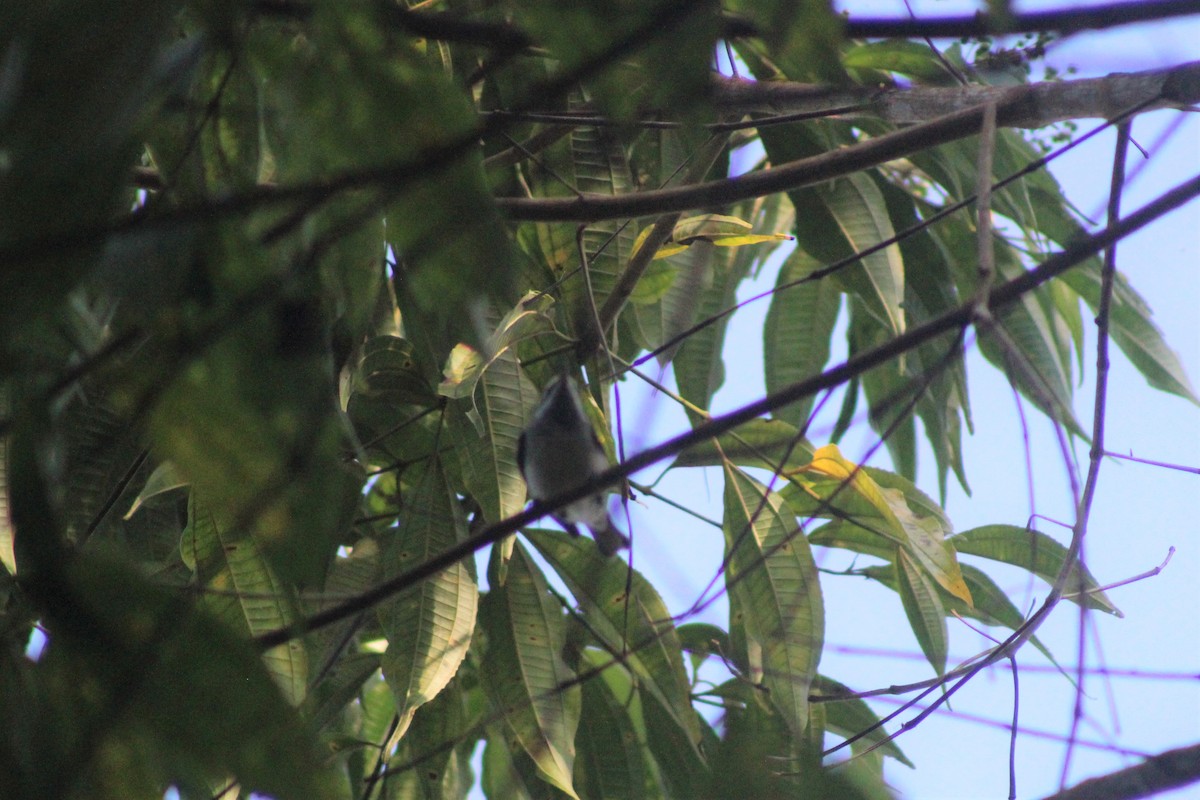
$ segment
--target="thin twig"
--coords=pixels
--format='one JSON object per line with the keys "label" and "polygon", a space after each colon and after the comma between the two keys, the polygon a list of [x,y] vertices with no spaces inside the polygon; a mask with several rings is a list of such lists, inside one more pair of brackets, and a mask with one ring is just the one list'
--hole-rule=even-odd
{"label": "thin twig", "polygon": [[[1096,382],[1089,466],[1082,495],[1079,501],[1072,537],[1072,544],[1078,543],[1076,558],[1082,559],[1082,549],[1104,452],[1105,421],[1110,363],[1108,348],[1111,305],[1116,266],[1116,241],[1105,246],[1099,305],[1096,318],[1097,332]],[[1125,121],[1119,127],[1113,163],[1107,226],[1110,230],[1120,223],[1120,203],[1124,182],[1126,157],[1130,136],[1131,122]],[[1066,788],[1073,752],[1073,745],[1083,714],[1084,691],[1083,687],[1084,675],[1079,671],[1076,682],[1078,686],[1069,737],[1060,777],[1060,790]],[[1080,622],[1077,663],[1082,664],[1086,658],[1084,633],[1087,604],[1080,602],[1079,606]],[[1083,571],[1079,569],[1077,591],[1082,592],[1085,587]],[[1072,565],[1064,562],[1064,570]]]}
{"label": "thin twig", "polygon": [[1146,459],[1133,456],[1132,453],[1126,455],[1106,450],[1105,455],[1113,458],[1179,471],[1200,475],[1200,467],[1195,467]]}

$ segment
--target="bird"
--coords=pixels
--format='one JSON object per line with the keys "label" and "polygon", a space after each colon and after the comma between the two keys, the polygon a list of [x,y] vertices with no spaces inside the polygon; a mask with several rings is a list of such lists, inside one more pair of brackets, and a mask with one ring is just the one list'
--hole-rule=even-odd
{"label": "bird", "polygon": [[[576,385],[568,374],[562,372],[547,385],[530,421],[518,439],[517,462],[531,498],[536,501],[548,501],[584,484],[609,467],[608,458],[584,410]],[[590,530],[601,554],[608,557],[630,544],[628,538],[615,527],[608,512],[606,491],[602,490],[556,510],[551,516],[572,535],[579,535],[577,523],[582,523]]]}

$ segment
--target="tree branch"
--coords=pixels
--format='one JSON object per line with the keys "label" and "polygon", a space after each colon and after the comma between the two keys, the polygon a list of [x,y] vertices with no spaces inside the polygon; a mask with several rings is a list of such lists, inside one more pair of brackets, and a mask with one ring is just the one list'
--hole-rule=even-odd
{"label": "tree branch", "polygon": [[[848,147],[741,176],[684,187],[657,190],[622,196],[583,195],[579,197],[555,199],[501,198],[496,201],[502,212],[515,220],[583,222],[654,215],[709,206],[721,206],[747,199],[803,187],[876,166],[927,148],[977,134],[983,121],[983,105],[993,101],[997,110],[996,125],[1008,127],[1044,116],[1042,90],[1055,84],[1038,85],[996,90],[991,97],[982,92],[973,97],[974,106]],[[1133,78],[1145,93],[1121,92],[1119,98],[1137,100],[1120,108],[1110,107],[1111,84],[1080,81],[1066,83],[1061,86],[1083,85],[1080,91],[1098,105],[1085,114],[1112,117],[1134,108],[1138,110],[1165,105],[1187,105],[1200,100],[1200,61],[1164,72],[1144,73]],[[959,95],[963,88],[942,91]]]}
{"label": "tree branch", "polygon": [[[1073,32],[1106,28],[1197,14],[1196,0],[1127,0],[1102,6],[1022,13],[1011,13],[1001,16],[983,13],[968,16],[912,18],[848,18],[843,25],[843,34],[849,38],[979,37],[997,34],[1044,31]],[[752,22],[744,18],[731,16],[724,20],[723,35],[730,38],[761,37],[762,33]]]}
{"label": "tree branch", "polygon": [[1100,78],[1036,83],[1010,87],[976,85],[947,87],[886,88],[868,87],[838,87],[787,82],[735,80],[719,77],[713,101],[716,108],[730,112],[779,114],[818,113],[859,105],[855,113],[866,113],[894,124],[917,124],[992,102],[1009,108],[1001,124],[1008,127],[1039,128],[1070,119],[1111,117],[1132,106],[1152,101],[1145,110],[1187,107],[1200,102],[1200,61],[1164,69],[1130,73],[1116,73]]}
{"label": "tree branch", "polygon": [[1048,796],[1043,800],[1131,800],[1150,796],[1166,790],[1191,784],[1200,781],[1200,743],[1164,752],[1149,758],[1143,763],[1102,776],[1083,781],[1075,786]]}

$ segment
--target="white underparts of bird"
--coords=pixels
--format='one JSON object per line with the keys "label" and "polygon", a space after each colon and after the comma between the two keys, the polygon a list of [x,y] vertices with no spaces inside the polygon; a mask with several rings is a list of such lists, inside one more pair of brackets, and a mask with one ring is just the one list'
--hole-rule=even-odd
{"label": "white underparts of bird", "polygon": [[[536,501],[551,500],[586,483],[609,467],[608,459],[584,410],[575,384],[567,374],[561,374],[550,382],[518,442],[517,461],[531,498]],[[607,493],[602,490],[556,510],[552,517],[569,532],[578,536],[577,524],[584,524],[591,532],[601,553],[608,557],[629,544],[628,538],[615,528],[607,509]]]}

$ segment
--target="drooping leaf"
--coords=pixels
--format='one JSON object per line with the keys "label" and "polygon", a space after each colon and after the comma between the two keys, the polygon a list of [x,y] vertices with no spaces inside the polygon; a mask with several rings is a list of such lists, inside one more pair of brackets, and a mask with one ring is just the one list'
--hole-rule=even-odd
{"label": "drooping leaf", "polygon": [[[828,445],[815,452],[813,462],[800,470],[795,476],[803,482],[805,494],[820,501],[810,511],[828,516],[828,509],[822,510],[822,505],[833,500],[845,508],[843,518],[862,517],[864,527],[889,539],[904,548],[933,579],[950,593],[969,604],[971,595],[962,578],[954,550],[946,541],[945,536],[948,531],[944,516],[940,514],[921,515],[914,513],[899,490],[882,488],[868,473],[843,457],[835,445]],[[796,510],[803,494],[799,493],[788,503]]]}
{"label": "drooping leaf", "polygon": [[580,688],[572,684],[575,674],[562,659],[566,628],[562,610],[551,595],[540,570],[518,542],[508,563],[507,579],[502,587],[492,589],[484,597],[479,613],[488,643],[482,671],[484,686],[497,711],[504,716],[505,725],[528,756],[532,758],[542,779],[576,799],[572,778],[575,755],[575,736],[580,717]]}
{"label": "drooping leaf", "polygon": [[[879,718],[866,702],[857,697],[847,697],[844,699],[822,703],[825,712],[827,727],[831,731],[847,738],[858,735],[880,723]],[[859,749],[878,745],[878,751],[895,759],[906,766],[914,769],[914,764],[905,756],[894,740],[888,740],[888,734],[882,726],[859,740]],[[851,690],[837,681],[819,674],[814,680],[812,691],[813,696],[842,696],[851,694]]]}
{"label": "drooping leaf", "polygon": [[[398,735],[403,735],[418,708],[434,699],[454,677],[469,648],[476,618],[479,591],[467,566],[460,561],[406,591],[377,610],[389,644],[382,661],[383,672],[396,697]],[[407,503],[401,513],[399,527],[392,530],[391,541],[384,556],[384,578],[406,573],[457,544],[465,536],[466,524],[439,460],[434,458],[416,480],[415,488],[406,495]]]}
{"label": "drooping leaf", "polygon": [[[1109,320],[1109,331],[1114,340],[1133,365],[1145,377],[1148,384],[1156,389],[1172,393],[1198,404],[1200,402],[1177,355],[1165,342],[1160,331],[1151,318],[1150,308],[1122,274],[1118,272],[1115,276]],[[1085,301],[1094,313],[1098,310],[1100,291],[1100,271],[1089,262],[1067,272],[1061,279]]]}
{"label": "drooping leaf", "polygon": [[808,691],[819,661],[824,635],[824,613],[818,576],[807,539],[799,532],[782,499],[731,465],[726,465],[725,520],[724,524],[728,566],[726,582],[730,591],[731,627],[743,627],[746,637],[760,648],[764,685],[769,689],[771,702],[780,713],[794,736],[801,737],[808,723]]}
{"label": "drooping leaf", "polygon": [[[643,798],[660,794],[648,795],[646,790],[650,782],[645,763],[647,749],[643,726],[639,724],[641,704],[633,684],[616,670],[606,670],[602,677],[584,682],[582,686],[582,719],[588,721],[579,728],[576,741],[575,783],[583,797]],[[593,650],[587,650],[582,654],[584,669],[600,668],[610,659],[609,655]]]}
{"label": "drooping leaf", "polygon": [[[786,288],[781,287],[802,279],[819,267],[819,263],[798,247],[781,266],[777,280],[777,291],[771,301],[763,328],[764,354],[764,370],[767,392],[774,392],[799,381],[817,375],[829,360],[832,331],[840,308],[840,295],[829,280],[811,281]],[[773,415],[798,427],[805,425],[813,405],[813,398],[809,397],[774,411]]]}
{"label": "drooping leaf", "polygon": [[[1054,582],[1066,558],[1067,549],[1040,531],[1010,525],[992,524],[965,531],[948,540],[957,552],[984,557],[1025,569],[1050,583]],[[1083,592],[1083,602],[1086,607],[1104,611],[1119,617],[1124,616],[1099,588],[1099,584],[1086,568],[1076,564],[1068,575],[1065,587],[1066,597],[1079,604],[1080,598],[1074,593]]]}
{"label": "drooping leaf", "polygon": [[673,467],[718,466],[728,459],[741,466],[750,466],[774,469],[781,467],[780,459],[785,459],[783,467],[798,467],[812,459],[812,447],[790,423],[777,419],[758,418],[741,425],[713,440],[703,442],[680,453],[672,464]]}
{"label": "drooping leaf", "polygon": [[470,396],[452,403],[448,420],[449,437],[466,489],[482,508],[485,518],[493,522],[515,514],[525,505],[526,489],[516,463],[517,442],[527,415],[537,403],[538,391],[520,369],[515,351],[507,348],[496,355],[481,373]]}
{"label": "drooping leaf", "polygon": [[[622,654],[626,668],[634,674],[649,697],[646,701],[657,703],[683,732],[693,748],[699,744],[700,732],[697,716],[691,704],[688,683],[681,656],[681,646],[665,603],[646,579],[636,571],[631,572],[618,560],[601,556],[592,543],[583,537],[572,537],[547,531],[529,530],[525,535],[565,582],[582,607],[590,629],[610,653]],[[626,581],[632,581],[632,594],[626,595]]]}
{"label": "drooping leaf", "polygon": [[898,549],[895,564],[897,583],[902,603],[911,627],[924,654],[938,675],[944,675],[948,650],[948,637],[945,615],[936,588],[927,575],[903,549]]}
{"label": "drooping leaf", "polygon": [[[294,594],[278,577],[252,537],[221,524],[207,504],[194,493],[189,498],[188,524],[180,544],[184,562],[192,567],[197,584],[204,588],[203,604],[240,634],[254,636],[285,628],[295,622],[299,616]],[[263,657],[268,669],[290,702],[297,704],[304,700],[308,681],[308,657],[304,641],[295,639],[265,652]]]}
{"label": "drooping leaf", "polygon": [[[907,327],[903,310],[904,288],[904,267],[899,247],[894,245],[862,258],[858,263],[835,273],[835,279],[856,296],[871,313],[879,326],[893,335],[901,334]],[[818,189],[838,225],[851,252],[858,253],[893,237],[894,233],[882,194],[869,177],[856,173],[848,177],[834,181],[832,187]]]}

